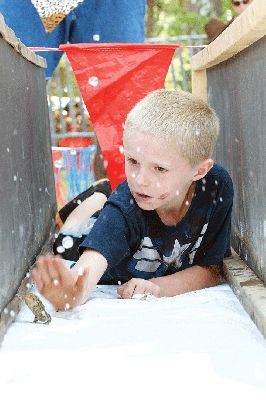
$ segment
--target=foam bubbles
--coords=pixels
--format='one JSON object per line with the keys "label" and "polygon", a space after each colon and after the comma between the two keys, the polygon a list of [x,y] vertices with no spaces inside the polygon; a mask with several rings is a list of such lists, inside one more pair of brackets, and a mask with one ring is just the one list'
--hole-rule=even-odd
{"label": "foam bubbles", "polygon": [[62,246],[58,246],[57,249],[56,249],[59,254],[61,254],[65,252],[65,248]]}
{"label": "foam bubbles", "polygon": [[58,169],[61,169],[63,166],[63,164],[61,160],[55,160],[54,163],[54,167]]}
{"label": "foam bubbles", "polygon": [[88,81],[89,85],[93,87],[97,87],[99,83],[99,80],[97,76],[93,76],[89,78]]}
{"label": "foam bubbles", "polygon": [[72,237],[70,236],[65,236],[62,241],[62,245],[65,249],[69,249],[73,247],[74,242]]}

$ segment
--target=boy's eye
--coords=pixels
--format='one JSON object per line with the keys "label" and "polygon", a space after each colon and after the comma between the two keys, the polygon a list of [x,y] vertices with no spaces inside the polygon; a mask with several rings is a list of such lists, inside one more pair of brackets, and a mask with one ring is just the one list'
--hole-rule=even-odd
{"label": "boy's eye", "polygon": [[137,164],[137,161],[136,160],[132,158],[128,158],[127,160],[130,164],[135,165]]}
{"label": "boy's eye", "polygon": [[163,172],[162,173],[169,171],[168,170],[162,167],[159,166],[154,168],[159,172]]}

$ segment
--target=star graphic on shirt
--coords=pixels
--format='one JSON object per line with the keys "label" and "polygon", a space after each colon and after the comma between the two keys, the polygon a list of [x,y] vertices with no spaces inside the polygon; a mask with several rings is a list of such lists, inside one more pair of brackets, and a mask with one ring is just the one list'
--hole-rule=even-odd
{"label": "star graphic on shirt", "polygon": [[190,245],[190,243],[182,245],[181,245],[177,239],[176,238],[174,245],[174,247],[170,256],[163,256],[163,261],[168,265],[172,264],[170,265],[174,266],[175,269],[179,269],[182,265],[181,258],[183,254],[187,249]]}
{"label": "star graphic on shirt", "polygon": [[170,256],[163,256],[163,260],[157,250],[155,249],[151,239],[145,236],[138,251],[132,256],[136,259],[139,260],[134,268],[139,271],[151,272],[155,272],[159,267],[163,263],[169,265],[174,266],[175,269],[179,269],[182,265],[181,258],[183,254],[190,245],[190,243],[181,246],[179,242],[176,238],[172,252]]}
{"label": "star graphic on shirt", "polygon": [[158,252],[154,247],[152,242],[150,238],[148,237],[144,237],[142,241],[139,249],[133,256],[133,258],[139,260],[134,268],[139,271],[151,272],[155,272],[159,267],[162,261]]}

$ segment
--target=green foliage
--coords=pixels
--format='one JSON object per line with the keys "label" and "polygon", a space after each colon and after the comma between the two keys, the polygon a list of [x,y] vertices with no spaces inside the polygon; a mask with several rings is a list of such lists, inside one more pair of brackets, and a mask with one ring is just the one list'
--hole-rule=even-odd
{"label": "green foliage", "polygon": [[155,24],[154,35],[155,37],[162,36],[166,37],[173,36],[194,34],[198,34],[203,33],[204,29],[203,29],[208,20],[208,16],[202,16],[189,12],[185,9],[177,5],[178,2],[169,2],[168,0],[160,1],[160,3],[164,3],[166,4],[157,5],[155,6],[156,10],[154,17],[155,17]]}
{"label": "green foliage", "polygon": [[[153,37],[159,37],[166,38],[175,36],[197,34],[204,34],[204,26],[208,21],[212,14],[204,15],[203,9],[207,10],[211,10],[213,4],[213,0],[196,0],[193,7],[200,9],[201,13],[191,12],[192,7],[188,7],[194,2],[192,0],[154,0],[152,12]],[[181,69],[181,63],[177,53],[173,61],[173,71],[169,70],[166,80],[166,87],[171,87],[175,86],[189,90],[191,90],[190,56],[188,49],[183,49],[183,69]],[[51,95],[69,96],[66,80],[65,71],[65,65],[66,61],[64,55],[59,64],[60,73],[57,82],[54,76],[51,82]],[[231,7],[231,0],[221,0],[221,13],[218,17],[226,23],[232,14]],[[71,78],[73,95],[79,97],[79,92],[75,77],[71,71]],[[186,75],[187,87],[184,87],[184,75]],[[182,42],[184,45],[189,44],[187,41]],[[172,76],[174,71],[175,77]]]}
{"label": "green foliage", "polygon": [[219,18],[225,22],[229,22],[227,21],[232,18],[233,15],[231,5],[231,0],[222,0],[222,14]]}
{"label": "green foliage", "polygon": [[[204,34],[204,26],[212,15],[211,13],[207,14],[206,10],[212,10],[212,0],[205,0],[197,1],[198,5],[194,6],[199,8],[200,12],[192,12],[189,10],[194,8],[192,7],[188,8],[189,0],[154,0],[153,11],[153,24],[154,28],[152,37],[165,37],[195,34]],[[225,22],[231,17],[231,0],[221,0],[221,9],[222,11],[221,15],[217,16]],[[199,7],[201,3],[202,7]]]}

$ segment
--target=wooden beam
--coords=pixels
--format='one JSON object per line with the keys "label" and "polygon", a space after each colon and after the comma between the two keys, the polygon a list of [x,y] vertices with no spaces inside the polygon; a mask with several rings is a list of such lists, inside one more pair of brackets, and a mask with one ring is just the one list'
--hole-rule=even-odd
{"label": "wooden beam", "polygon": [[247,9],[230,24],[228,28],[224,31],[211,43],[203,50],[192,57],[191,64],[192,70],[197,71],[212,67],[232,57],[246,48],[266,35],[266,0],[254,0]]}
{"label": "wooden beam", "polygon": [[207,76],[206,69],[198,71],[192,71],[192,94],[196,96],[207,102]]}
{"label": "wooden beam", "polygon": [[232,257],[226,258],[224,261],[224,274],[232,289],[253,321],[266,339],[266,286],[257,276],[240,258],[234,251]]}
{"label": "wooden beam", "polygon": [[10,45],[19,53],[26,59],[34,64],[39,67],[46,68],[47,64],[45,58],[42,57],[36,54],[32,51],[27,48],[16,36],[13,30],[6,25],[4,19],[3,15],[0,12],[0,37],[3,37],[8,44]]}

